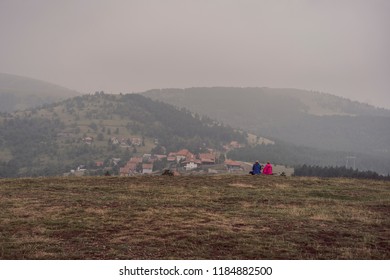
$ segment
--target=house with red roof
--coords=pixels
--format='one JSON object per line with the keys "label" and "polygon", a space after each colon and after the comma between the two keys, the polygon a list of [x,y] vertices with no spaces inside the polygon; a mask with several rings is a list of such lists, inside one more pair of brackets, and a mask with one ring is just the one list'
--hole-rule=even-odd
{"label": "house with red roof", "polygon": [[153,169],[153,164],[149,163],[145,163],[143,164],[142,165],[142,173],[144,174],[148,174],[152,173]]}
{"label": "house with red roof", "polygon": [[230,160],[226,159],[228,160],[225,160],[224,164],[225,164],[229,172],[234,171],[238,171],[243,170],[243,168],[241,164],[241,163],[236,161]]}
{"label": "house with red roof", "polygon": [[129,162],[136,163],[142,163],[143,162],[143,158],[141,157],[131,157],[129,161]]}
{"label": "house with red roof", "polygon": [[122,176],[130,176],[135,174],[136,173],[137,163],[129,161],[124,167],[120,168],[119,175]]}
{"label": "house with red roof", "polygon": [[200,155],[199,153],[199,158],[202,164],[215,164],[216,162],[216,154],[212,153],[201,153]]}

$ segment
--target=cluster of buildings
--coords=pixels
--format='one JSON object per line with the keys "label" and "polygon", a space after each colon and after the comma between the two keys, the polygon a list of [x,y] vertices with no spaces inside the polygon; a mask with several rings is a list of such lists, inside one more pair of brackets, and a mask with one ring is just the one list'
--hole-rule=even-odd
{"label": "cluster of buildings", "polygon": [[218,155],[215,151],[211,150],[205,153],[200,153],[196,155],[185,149],[183,149],[176,152],[172,152],[167,155],[157,155],[145,154],[141,157],[132,157],[124,166],[120,168],[119,173],[120,176],[129,176],[137,174],[149,174],[153,173],[155,164],[158,162],[164,162],[163,167],[162,165],[155,171],[161,172],[165,168],[176,170],[182,170],[183,172],[190,171],[201,167],[206,168],[215,166],[219,164],[224,167],[224,170],[229,172],[238,171],[242,171],[243,169],[242,163],[232,160],[228,160],[219,163],[217,159]]}
{"label": "cluster of buildings", "polygon": [[[110,143],[113,145],[119,145],[123,147],[137,146],[141,146],[142,144],[142,139],[138,137],[130,137],[126,138],[124,137],[120,138],[116,137],[111,137],[110,139]],[[94,138],[90,136],[86,136],[81,139],[84,143],[89,145],[93,143],[94,142]]]}
{"label": "cluster of buildings", "polygon": [[217,155],[218,154],[211,150],[210,149],[208,153],[201,153],[197,155],[197,156],[186,149],[183,149],[177,152],[172,152],[168,154],[167,161],[170,163],[174,163],[179,164],[187,171],[195,169],[202,165],[211,165],[216,164]]}
{"label": "cluster of buildings", "polygon": [[134,146],[141,146],[142,142],[142,139],[137,137],[123,138],[125,137],[119,138],[115,137],[111,137],[110,140],[111,144],[115,145],[119,145],[124,147],[128,147],[133,145]]}
{"label": "cluster of buildings", "polygon": [[[244,170],[243,163],[231,160],[222,160],[221,153],[209,148],[206,152],[196,154],[192,153],[187,149],[181,149],[181,150],[164,155],[160,154],[144,154],[141,156],[134,156],[129,159],[123,167],[121,158],[112,158],[110,161],[110,167],[105,167],[105,163],[102,161],[95,161],[95,171],[102,170],[109,172],[115,166],[119,167],[119,176],[129,176],[141,174],[150,174],[154,172],[159,173],[165,169],[183,172],[206,172],[210,173],[229,172],[241,171]],[[142,145],[142,139],[137,137],[123,138],[111,137],[110,142],[114,145],[126,146],[131,145],[139,146]],[[71,170],[70,175],[82,176],[87,171],[85,166],[80,166],[75,170]],[[233,141],[225,146],[225,150],[229,150],[241,147],[241,145],[237,142]],[[90,144],[95,140],[91,137],[84,137],[83,140],[86,144]]]}
{"label": "cluster of buildings", "polygon": [[129,161],[125,164],[125,166],[120,168],[119,173],[120,176],[129,176],[137,174],[150,174],[153,172],[153,168],[154,164],[156,161],[160,161],[166,158],[168,156],[164,155],[157,155],[145,154],[141,157],[131,157]]}

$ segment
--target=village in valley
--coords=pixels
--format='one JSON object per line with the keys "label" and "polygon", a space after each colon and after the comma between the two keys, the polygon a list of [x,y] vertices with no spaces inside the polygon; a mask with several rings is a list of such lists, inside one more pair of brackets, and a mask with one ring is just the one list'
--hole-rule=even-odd
{"label": "village in valley", "polygon": [[[209,148],[205,148],[203,152],[196,154],[192,153],[186,148],[173,152],[159,154],[147,153],[135,153],[126,161],[121,158],[112,158],[108,161],[96,161],[94,168],[87,169],[85,165],[80,165],[75,169],[63,175],[67,176],[80,176],[96,174],[127,176],[133,176],[150,174],[153,175],[160,175],[167,171],[172,175],[176,176],[180,175],[215,174],[226,174],[230,173],[239,174],[248,174],[251,169],[253,163],[233,160],[226,157],[227,153],[232,150],[243,147],[243,145],[236,141],[232,141],[224,146],[222,151]],[[141,147],[144,140],[138,137],[122,138],[110,137],[110,144],[119,146],[123,149],[127,149],[132,148],[135,152],[137,147]],[[293,169],[280,166],[276,166],[277,173],[292,174]],[[91,145],[94,141],[93,137],[85,137],[81,140],[87,145]],[[154,144],[158,144],[158,140],[154,139]]]}
{"label": "village in valley", "polygon": [[[249,172],[252,164],[226,159],[226,153],[230,150],[242,147],[237,141],[230,141],[232,142],[224,146],[224,151],[217,151],[213,149],[205,149],[205,152],[197,154],[192,153],[187,149],[182,149],[175,152],[171,152],[166,154],[136,153],[126,161],[120,158],[111,158],[107,165],[104,161],[95,161],[95,167],[92,171],[102,170],[105,175],[132,176],[146,174],[161,174],[165,170],[170,170],[173,175],[196,174],[202,174],[209,173],[213,174],[234,172],[238,173]],[[141,147],[143,139],[137,137],[123,138],[111,137],[110,141],[112,145],[116,145],[124,149],[132,148],[135,152],[137,147]],[[91,170],[87,169],[85,165],[79,165],[76,169],[63,175],[70,175],[81,176],[90,174]],[[81,140],[87,145],[91,145],[94,141],[93,137],[85,137]],[[117,174],[113,174],[114,167],[119,167]],[[159,141],[155,139],[155,145]]]}
{"label": "village in valley", "polygon": [[160,174],[162,170],[160,169],[154,169],[154,165],[162,162],[164,165],[159,165],[164,169],[168,169],[172,171],[173,175],[188,174],[195,174],[231,172],[245,171],[243,163],[231,160],[227,160],[221,161],[221,154],[211,149],[206,153],[202,153],[195,155],[186,149],[182,149],[176,152],[172,152],[167,155],[158,155],[145,154],[141,157],[131,157],[124,167],[120,168],[119,175],[122,176],[129,176],[139,174],[151,174],[155,173]]}

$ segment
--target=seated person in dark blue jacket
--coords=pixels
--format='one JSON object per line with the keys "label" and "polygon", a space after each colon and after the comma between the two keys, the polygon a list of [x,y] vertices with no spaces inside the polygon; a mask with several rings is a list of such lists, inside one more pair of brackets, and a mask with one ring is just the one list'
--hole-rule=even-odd
{"label": "seated person in dark blue jacket", "polygon": [[259,161],[257,161],[253,164],[252,168],[252,172],[251,170],[250,173],[252,175],[260,175],[261,173],[261,164],[260,166]]}

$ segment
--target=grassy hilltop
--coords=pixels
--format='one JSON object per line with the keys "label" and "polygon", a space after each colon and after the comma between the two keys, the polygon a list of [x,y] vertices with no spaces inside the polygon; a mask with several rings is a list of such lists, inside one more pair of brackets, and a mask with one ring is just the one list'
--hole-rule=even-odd
{"label": "grassy hilltop", "polygon": [[189,176],[169,177],[163,176],[109,177],[0,179],[0,259],[390,259],[390,220],[388,214],[390,210],[390,186],[388,182],[369,180],[304,178],[300,177],[244,176]]}

